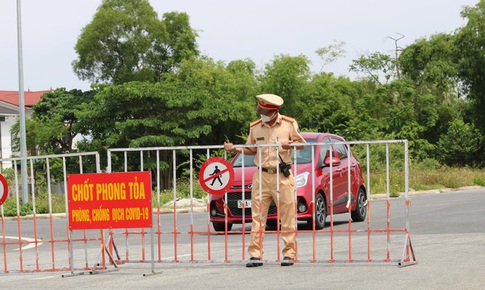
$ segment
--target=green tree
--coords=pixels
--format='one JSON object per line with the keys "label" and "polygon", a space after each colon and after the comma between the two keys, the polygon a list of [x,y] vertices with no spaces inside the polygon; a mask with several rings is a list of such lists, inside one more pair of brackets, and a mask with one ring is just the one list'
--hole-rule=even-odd
{"label": "green tree", "polygon": [[92,20],[82,31],[75,46],[78,57],[72,64],[74,71],[81,80],[89,80],[95,83],[108,83],[119,84],[131,81],[145,81],[154,82],[159,80],[162,73],[169,71],[178,65],[182,59],[198,54],[197,46],[195,40],[197,34],[189,26],[188,16],[184,13],[170,13],[165,15],[165,19],[159,20],[157,14],[147,0],[103,0]]}
{"label": "green tree", "polygon": [[347,127],[348,121],[354,117],[356,113],[353,107],[359,89],[347,78],[341,77],[337,78],[331,73],[321,73],[313,76],[310,82],[306,85],[305,94],[301,100],[303,108],[298,119],[300,126],[306,130],[323,132],[340,133]]}
{"label": "green tree", "polygon": [[[356,102],[356,108],[360,117],[366,125],[358,125],[372,137],[381,137],[376,139],[405,139],[409,140],[410,150],[418,159],[423,159],[428,157],[430,153],[434,151],[434,146],[426,139],[428,130],[432,130],[436,126],[436,122],[439,116],[436,98],[428,94],[417,94],[412,83],[408,81],[397,80],[385,85],[379,86],[374,93],[365,95]],[[354,120],[350,124],[355,126],[358,122]]]}
{"label": "green tree", "polygon": [[480,148],[480,144],[481,140],[480,135],[474,126],[469,124],[464,123],[464,121],[460,119],[455,119],[449,123],[448,131],[444,134],[443,134],[437,144],[437,159],[448,165],[456,165],[460,166],[473,165],[478,165],[477,153]]}
{"label": "green tree", "polygon": [[[254,63],[241,61],[231,63],[226,70],[224,63],[215,63],[207,57],[183,62],[177,73],[165,73],[162,83],[133,82],[117,85],[106,85],[100,87],[92,102],[84,105],[75,113],[81,121],[81,129],[90,134],[93,142],[104,142],[97,145],[93,143],[94,150],[111,147],[140,147],[163,146],[198,145],[223,143],[225,134],[241,134],[233,129],[243,127],[253,115],[255,103],[254,94],[255,78],[253,73]],[[213,130],[218,126],[225,126],[226,122],[231,122],[232,130],[222,131],[213,136]],[[253,103],[248,102],[249,95],[253,98]]]}
{"label": "green tree", "polygon": [[305,91],[306,85],[311,76],[309,66],[310,62],[307,57],[302,55],[294,57],[286,55],[277,55],[270,63],[266,65],[261,77],[261,93],[271,93],[279,95],[284,99],[285,105],[282,107],[281,112],[290,116],[297,117],[299,116],[301,112],[307,105],[305,101]]}
{"label": "green tree", "polygon": [[404,77],[411,79],[419,93],[432,93],[442,99],[452,97],[456,98],[457,94],[458,81],[457,50],[455,43],[455,36],[448,34],[436,34],[427,39],[423,38],[417,40],[403,50],[399,58],[401,71]]}
{"label": "green tree", "polygon": [[249,127],[248,123],[256,118],[256,110],[255,112],[256,100],[255,95],[259,92],[258,87],[258,83],[255,74],[255,64],[250,60],[239,60],[233,61],[226,65],[224,62],[215,62],[211,59],[206,57],[202,57],[196,60],[185,61],[178,72],[173,76],[180,85],[190,87],[197,91],[206,92],[210,97],[206,99],[205,106],[198,109],[204,109],[210,112],[210,118],[206,121],[210,123],[212,128],[211,134],[205,137],[199,144],[221,144],[227,139],[237,143],[245,141],[242,137],[247,135]]}
{"label": "green tree", "polygon": [[199,55],[198,47],[196,41],[198,35],[195,30],[191,28],[188,15],[186,13],[170,12],[163,15],[162,22],[166,28],[168,34],[168,38],[162,45],[161,55],[164,57],[161,59],[153,59],[153,63],[159,64],[159,68],[156,64],[157,71],[162,73],[169,72],[175,69],[182,61]]}
{"label": "green tree", "polygon": [[[480,130],[482,135],[485,135],[485,43],[485,0],[480,0],[474,7],[466,6],[461,13],[461,16],[467,20],[467,24],[458,30],[456,36],[456,42],[459,54],[459,73],[460,79],[464,85],[466,98],[471,102],[471,116],[475,126]],[[485,160],[485,149],[482,147],[482,160]]]}
{"label": "green tree", "polygon": [[[30,151],[31,155],[46,154],[59,154],[73,151],[73,139],[79,134],[83,133],[78,126],[78,120],[74,112],[84,103],[90,102],[94,94],[94,91],[83,92],[79,90],[75,90],[68,91],[64,88],[59,88],[54,91],[43,94],[41,101],[33,106],[32,118],[26,122],[27,129],[27,145]],[[18,137],[14,143],[15,149],[19,146],[18,141]],[[16,126],[13,133],[18,134],[18,126]]]}
{"label": "green tree", "polygon": [[374,52],[367,56],[362,55],[357,59],[352,61],[352,63],[349,70],[358,73],[363,73],[365,78],[369,79],[377,85],[382,85],[382,80],[386,80],[384,83],[390,82],[395,75],[395,62],[390,55],[379,53],[381,52]]}
{"label": "green tree", "polygon": [[322,72],[325,66],[336,61],[339,58],[345,56],[346,52],[344,48],[343,48],[346,44],[346,43],[342,41],[339,42],[335,40],[334,39],[333,43],[327,46],[317,49],[316,52],[322,61],[321,69],[320,72]]}
{"label": "green tree", "polygon": [[209,97],[207,92],[198,91],[189,87],[183,87],[180,83],[168,82],[152,84],[145,82],[130,82],[120,85],[104,86],[95,96],[93,102],[83,105],[82,109],[77,112],[84,130],[89,131],[93,138],[97,140],[104,140],[106,147],[119,147],[123,148],[130,147],[171,146],[186,144],[194,144],[196,140],[210,132],[210,124],[208,120],[211,114],[204,109],[205,100]]}

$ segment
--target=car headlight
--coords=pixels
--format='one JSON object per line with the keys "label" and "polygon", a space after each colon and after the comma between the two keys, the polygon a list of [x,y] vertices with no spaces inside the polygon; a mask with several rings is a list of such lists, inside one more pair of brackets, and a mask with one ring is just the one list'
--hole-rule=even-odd
{"label": "car headlight", "polygon": [[295,178],[295,187],[297,188],[301,187],[306,186],[307,183],[309,178],[310,172],[305,172],[298,174]]}

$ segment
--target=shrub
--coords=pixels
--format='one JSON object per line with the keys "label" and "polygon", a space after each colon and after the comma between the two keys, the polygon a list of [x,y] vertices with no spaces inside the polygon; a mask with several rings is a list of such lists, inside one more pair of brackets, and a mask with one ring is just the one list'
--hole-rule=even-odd
{"label": "shrub", "polygon": [[28,214],[32,214],[33,213],[32,208],[32,204],[30,203],[22,204],[21,200],[20,202],[19,200],[19,211],[17,214],[17,202],[15,198],[7,198],[4,203],[3,205],[4,211],[4,216],[17,216],[18,213],[20,216],[24,216]]}
{"label": "shrub", "polygon": [[481,175],[476,175],[473,179],[473,183],[476,185],[481,186],[485,186],[485,177],[482,173]]}

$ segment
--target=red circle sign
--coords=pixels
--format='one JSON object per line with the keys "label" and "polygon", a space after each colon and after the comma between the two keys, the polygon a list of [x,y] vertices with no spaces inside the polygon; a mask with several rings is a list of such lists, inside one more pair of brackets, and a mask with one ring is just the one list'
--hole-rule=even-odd
{"label": "red circle sign", "polygon": [[0,205],[2,205],[5,201],[8,195],[8,185],[6,180],[4,176],[0,174]]}
{"label": "red circle sign", "polygon": [[199,181],[203,189],[208,193],[216,195],[220,194],[224,194],[231,185],[232,185],[234,176],[234,171],[232,165],[228,161],[223,158],[219,157],[215,157],[209,159],[204,162],[200,170],[199,175]]}

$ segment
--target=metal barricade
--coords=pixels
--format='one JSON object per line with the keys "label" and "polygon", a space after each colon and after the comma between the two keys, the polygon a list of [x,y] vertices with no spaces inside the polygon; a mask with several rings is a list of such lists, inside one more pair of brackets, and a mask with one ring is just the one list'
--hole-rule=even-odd
{"label": "metal barricade", "polygon": [[[207,159],[213,156],[221,155],[222,146],[178,146],[180,147],[128,148],[109,149],[108,154],[108,172],[136,170],[152,170],[156,179],[154,213],[156,217],[156,262],[219,262],[223,263],[236,262],[244,262],[248,257],[246,252],[247,244],[247,234],[251,233],[250,226],[243,221],[240,229],[228,231],[227,224],[223,232],[212,230],[210,219],[210,205],[206,203],[204,213],[199,213],[200,207],[194,206],[199,200],[194,197],[194,188],[197,182],[196,171],[195,156],[203,156]],[[373,261],[396,262],[401,266],[416,262],[412,247],[409,228],[409,211],[410,201],[408,191],[408,140],[345,142],[350,147],[365,146],[367,177],[366,204],[369,214],[364,227],[354,228],[349,209],[346,229],[336,229],[333,213],[329,215],[331,225],[322,230],[308,229],[298,229],[297,236],[311,235],[311,246],[307,247],[298,246],[297,261],[302,262],[336,262]],[[372,202],[370,177],[371,175],[370,146],[385,146],[385,155],[387,191],[385,195],[385,222],[374,225],[371,221],[370,211]],[[404,212],[399,221],[402,225],[395,228],[391,222],[390,165],[389,145],[402,144],[402,161],[405,201],[402,206]],[[161,155],[170,156],[171,186],[172,200],[169,208],[161,202],[161,178],[160,159]],[[276,236],[265,242],[265,249],[276,249],[265,251],[266,262],[279,262],[281,230],[267,230],[264,234]],[[183,201],[178,193],[180,172],[185,169],[188,173],[189,190],[187,195],[188,204],[180,205]],[[141,256],[136,256],[125,241],[126,248],[124,260],[145,262],[145,244],[142,243]],[[146,231],[142,229],[138,232],[125,230],[122,234],[127,242],[139,235],[143,241]],[[375,259],[372,254],[372,248],[382,252],[383,258]],[[391,248],[400,248],[402,256],[391,255]],[[225,196],[224,213],[228,210],[227,192]],[[321,258],[316,257],[319,251],[324,253],[327,257]],[[317,146],[325,143],[305,144],[305,146]],[[337,259],[337,253],[341,256],[344,251],[347,256]],[[186,158],[176,158],[182,151]],[[348,177],[350,181],[351,164],[349,162]],[[253,146],[254,147],[276,146],[274,144]],[[395,235],[403,235],[403,239],[395,239]],[[235,242],[241,246],[236,249],[232,246]],[[362,258],[356,259],[354,253],[359,253]],[[189,217],[181,222],[181,215]],[[205,198],[206,202],[211,198],[208,194]],[[113,159],[117,159],[117,166],[114,165]],[[343,243],[347,245],[346,249],[342,248]],[[238,147],[250,147],[250,144]],[[146,158],[153,158],[149,163]],[[350,203],[350,187],[348,191]],[[145,164],[152,164],[151,168]],[[329,248],[324,250],[323,245]],[[366,240],[361,240],[363,235]]]}
{"label": "metal barricade", "polygon": [[[77,173],[100,172],[100,161],[98,152],[79,153],[27,157],[29,189],[22,189],[20,185],[20,164],[21,158],[8,158],[2,159],[2,163],[11,162],[12,168],[2,168],[0,173],[8,178],[10,191],[9,200],[14,201],[7,208],[7,204],[0,205],[1,221],[1,238],[0,243],[2,250],[3,273],[16,272],[31,272],[68,270],[71,258],[69,254],[71,240],[84,245],[85,262],[87,261],[88,243],[94,243],[99,244],[99,237],[87,232],[82,233],[82,237],[70,237],[67,225],[67,187],[67,176],[71,173]],[[22,200],[23,190],[28,190],[28,200]],[[15,212],[6,214],[7,210]],[[53,208],[54,205],[61,208]]]}

